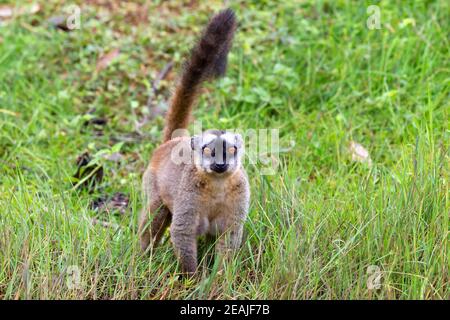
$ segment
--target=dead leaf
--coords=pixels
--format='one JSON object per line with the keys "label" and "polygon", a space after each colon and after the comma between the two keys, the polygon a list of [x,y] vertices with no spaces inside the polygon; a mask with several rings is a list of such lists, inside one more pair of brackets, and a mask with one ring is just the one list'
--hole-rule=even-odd
{"label": "dead leaf", "polygon": [[18,10],[18,14],[34,14],[40,11],[41,8],[39,4],[35,3],[31,5],[26,7],[22,7],[22,8]]}
{"label": "dead leaf", "polygon": [[96,185],[100,184],[103,178],[103,167],[96,164],[90,163],[92,159],[91,158],[88,152],[86,152],[78,156],[76,163],[77,163],[77,170],[73,177],[73,181],[74,189],[78,187],[87,189],[91,192],[95,190]]}
{"label": "dead leaf", "polygon": [[88,120],[87,120],[83,123],[83,127],[81,131],[84,132],[84,128],[92,128],[93,132],[96,136],[103,136],[104,132],[104,128],[106,125],[108,121],[108,119],[104,117],[94,117]]}
{"label": "dead leaf", "polygon": [[105,69],[112,63],[114,59],[118,57],[120,53],[120,49],[116,48],[101,56],[97,62],[96,67],[96,71],[97,73]]}
{"label": "dead leaf", "polygon": [[9,18],[13,16],[13,9],[11,7],[1,6],[0,9],[0,18]]}
{"label": "dead leaf", "polygon": [[125,214],[127,208],[129,204],[129,197],[125,194],[120,192],[116,192],[111,196],[107,196],[103,195],[96,199],[91,202],[91,208],[100,212],[112,213],[117,212],[122,215]]}
{"label": "dead leaf", "polygon": [[9,6],[0,6],[0,19],[5,19],[10,18],[14,16],[30,14],[34,14],[40,11],[40,5],[36,3],[33,4],[28,6],[18,7],[14,8]]}
{"label": "dead leaf", "polygon": [[372,161],[370,157],[369,152],[360,144],[354,141],[351,141],[349,147],[349,153],[351,154],[352,160],[353,161],[362,163],[366,163],[370,166],[372,165]]}
{"label": "dead leaf", "polygon": [[50,25],[56,28],[67,32],[72,31],[72,29],[68,27],[67,22],[67,18],[68,17],[60,15],[62,16],[56,16],[50,17],[47,21]]}

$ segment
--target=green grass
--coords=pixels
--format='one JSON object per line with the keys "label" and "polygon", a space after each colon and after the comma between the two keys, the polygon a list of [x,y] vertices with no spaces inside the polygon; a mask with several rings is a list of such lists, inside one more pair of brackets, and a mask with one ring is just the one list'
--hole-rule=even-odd
{"label": "green grass", "polygon": [[[153,150],[160,143],[162,124],[160,117],[146,123],[136,135],[136,122],[145,117],[145,104],[157,73],[172,60],[175,68],[163,82],[156,102],[167,102],[183,58],[210,15],[222,7],[221,2],[148,1],[148,19],[137,19],[142,9],[125,2],[112,8],[83,4],[80,30],[67,33],[49,28],[45,20],[60,13],[64,6],[56,1],[44,2],[38,14],[18,16],[0,27],[0,298],[81,299],[183,299],[188,298],[245,299],[449,299],[449,120],[449,1],[372,1],[380,5],[382,29],[368,30],[366,7],[373,3],[361,1],[291,1],[278,2],[266,1],[230,1],[241,22],[225,79],[208,86],[194,115],[208,128],[278,128],[283,149],[295,141],[295,147],[280,154],[281,163],[275,176],[260,176],[260,166],[248,165],[252,196],[244,246],[219,275],[213,271],[214,263],[202,255],[201,279],[194,283],[178,280],[179,269],[168,239],[149,257],[140,255],[137,232],[137,217],[141,203],[140,179]],[[92,154],[109,149],[123,141],[121,163],[99,158],[105,176],[97,191],[91,194],[71,185],[78,155],[87,150]],[[124,215],[94,212],[89,204],[97,195],[122,191],[130,196],[130,207]],[[356,140],[368,149],[374,165],[352,162],[346,146]],[[115,48],[122,50],[120,56],[102,72],[94,73],[99,56]],[[88,111],[95,108],[95,116],[109,119],[100,136],[90,127],[84,126]],[[81,282],[77,288],[68,289],[68,266],[79,266]],[[382,271],[381,288],[368,289],[371,265]],[[118,226],[114,229],[92,224],[93,217]]]}

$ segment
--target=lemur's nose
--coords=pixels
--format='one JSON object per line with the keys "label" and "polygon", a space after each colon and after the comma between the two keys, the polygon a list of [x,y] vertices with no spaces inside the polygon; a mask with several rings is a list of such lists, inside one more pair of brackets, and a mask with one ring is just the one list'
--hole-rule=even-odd
{"label": "lemur's nose", "polygon": [[216,164],[211,165],[211,169],[216,172],[218,173],[222,173],[225,172],[228,168],[228,164],[224,163],[223,164],[219,164],[215,163]]}

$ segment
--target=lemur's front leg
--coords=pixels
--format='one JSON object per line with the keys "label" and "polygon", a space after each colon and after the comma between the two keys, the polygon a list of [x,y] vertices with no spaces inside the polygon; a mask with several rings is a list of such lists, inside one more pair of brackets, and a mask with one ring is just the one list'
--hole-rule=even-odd
{"label": "lemur's front leg", "polygon": [[234,223],[236,224],[230,225],[228,230],[219,235],[216,244],[216,252],[222,255],[226,255],[230,252],[239,249],[242,242],[243,229],[243,225],[239,223]]}
{"label": "lemur's front leg", "polygon": [[223,255],[228,255],[227,252],[238,250],[241,245],[243,236],[244,223],[247,217],[249,206],[249,191],[246,185],[243,191],[239,196],[237,201],[231,206],[230,211],[227,215],[223,217],[222,222],[220,228],[220,234],[216,244],[216,252]]}

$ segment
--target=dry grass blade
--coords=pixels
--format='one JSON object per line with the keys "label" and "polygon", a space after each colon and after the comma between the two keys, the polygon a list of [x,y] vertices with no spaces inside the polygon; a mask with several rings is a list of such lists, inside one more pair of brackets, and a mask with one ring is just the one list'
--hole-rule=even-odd
{"label": "dry grass blade", "polygon": [[120,53],[120,49],[116,48],[112,50],[101,56],[97,62],[96,67],[96,72],[98,73],[103,70],[107,68],[119,55]]}

